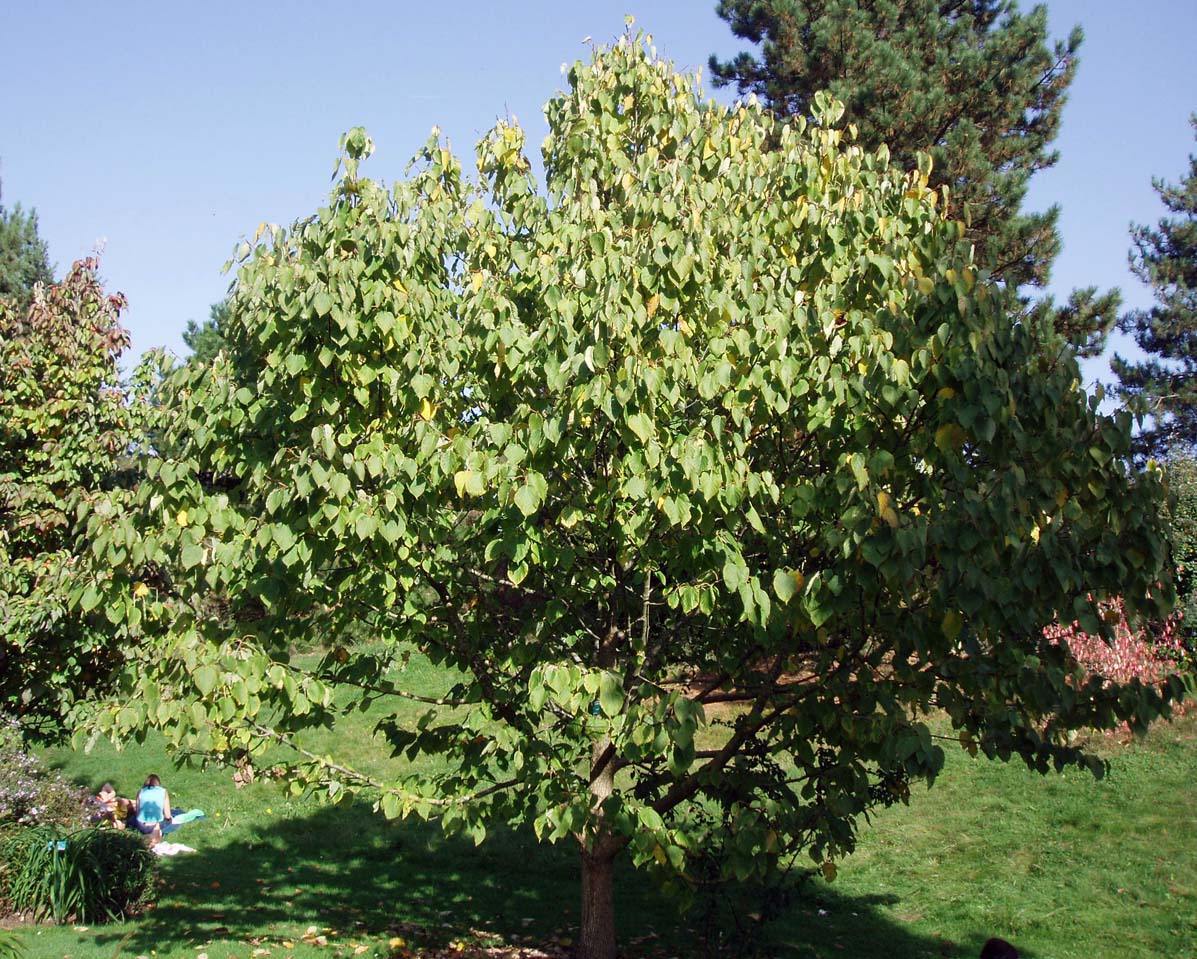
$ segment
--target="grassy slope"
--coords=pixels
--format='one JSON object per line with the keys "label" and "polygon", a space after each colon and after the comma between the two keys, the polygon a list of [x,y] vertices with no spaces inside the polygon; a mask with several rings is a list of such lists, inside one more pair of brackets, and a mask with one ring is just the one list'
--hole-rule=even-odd
{"label": "grassy slope", "polygon": [[[1017,766],[974,761],[952,749],[948,769],[933,789],[879,816],[835,884],[813,883],[770,932],[769,954],[900,959],[929,956],[975,956],[991,934],[1011,939],[1029,956],[1056,959],[1191,957],[1197,953],[1197,803],[1190,782],[1197,750],[1197,719],[1190,718],[1131,747],[1109,746],[1115,774],[1101,784],[1079,774],[1042,779]],[[482,846],[443,838],[434,826],[412,823],[387,824],[363,806],[329,808],[313,800],[289,801],[276,783],[260,782],[236,791],[227,770],[174,769],[156,740],[117,753],[104,744],[88,755],[62,751],[49,756],[73,778],[94,787],[107,778],[131,795],[148,772],[160,772],[178,807],[201,806],[211,818],[188,826],[174,837],[201,850],[163,863],[164,888],[158,906],[136,922],[118,926],[24,930],[31,956],[107,959],[114,956],[225,957],[283,956],[310,957],[390,955],[390,939],[448,950],[474,930],[545,942],[568,937],[577,919],[577,863],[574,849],[539,847],[529,835],[498,831]],[[617,908],[623,941],[655,932],[667,955],[696,953],[686,922],[636,875],[626,874],[619,883]],[[369,765],[389,762],[367,733],[369,717],[354,715],[337,734],[337,742]],[[443,685],[443,677],[417,662],[412,669],[429,690]],[[327,940],[326,945],[303,940],[310,926]]]}

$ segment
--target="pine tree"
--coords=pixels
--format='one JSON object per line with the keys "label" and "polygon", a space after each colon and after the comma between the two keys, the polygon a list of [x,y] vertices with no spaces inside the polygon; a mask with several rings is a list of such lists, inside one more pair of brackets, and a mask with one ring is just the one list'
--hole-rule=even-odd
{"label": "pine tree", "polygon": [[14,300],[17,313],[22,311],[31,303],[33,286],[38,282],[53,283],[53,278],[46,243],[38,236],[36,211],[24,212],[19,203],[9,211],[0,203],[0,298]]}
{"label": "pine tree", "polygon": [[[979,262],[1010,287],[1044,287],[1059,246],[1056,206],[1035,214],[1021,210],[1030,177],[1058,160],[1049,147],[1056,134],[1067,89],[1075,73],[1082,32],[1076,27],[1065,42],[1048,44],[1046,11],[1041,5],[1022,15],[1015,0],[720,0],[717,9],[736,35],[761,47],[759,57],[745,51],[725,63],[712,56],[710,64],[717,85],[735,84],[742,93],[754,93],[781,115],[810,117],[815,93],[826,88],[846,105],[846,121],[856,125],[860,144],[870,151],[885,143],[897,164],[912,169],[920,151],[933,157],[932,187],[949,186],[953,215],[968,222]],[[1035,308],[1054,311],[1055,326],[1083,356],[1099,353],[1117,312],[1118,295],[1089,289],[1076,292],[1062,309],[1043,299]]]}
{"label": "pine tree", "polygon": [[204,365],[210,364],[220,351],[227,348],[225,333],[229,320],[229,305],[227,299],[211,305],[209,318],[201,324],[189,319],[182,335],[183,342],[192,352],[188,362]]}
{"label": "pine tree", "polygon": [[[1197,227],[1197,155],[1190,155],[1188,175],[1176,186],[1154,179],[1153,185],[1171,215],[1160,219],[1156,227],[1136,226],[1132,231],[1131,269],[1138,277],[1152,288],[1157,304],[1149,309],[1130,311],[1119,320],[1119,329],[1132,336],[1149,358],[1134,362],[1117,355],[1110,364],[1120,381],[1119,392],[1124,398],[1141,397],[1149,403],[1152,425],[1137,436],[1140,452],[1152,456],[1192,449],[1197,443]],[[1197,132],[1197,113],[1189,120]]]}

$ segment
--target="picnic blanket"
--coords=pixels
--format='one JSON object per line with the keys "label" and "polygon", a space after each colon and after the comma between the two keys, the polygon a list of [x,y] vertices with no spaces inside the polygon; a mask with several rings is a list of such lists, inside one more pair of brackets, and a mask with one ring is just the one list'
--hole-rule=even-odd
{"label": "picnic blanket", "polygon": [[161,833],[164,835],[172,833],[185,824],[196,820],[206,818],[206,814],[201,809],[192,809],[173,816],[171,820],[164,820],[159,824]]}
{"label": "picnic blanket", "polygon": [[178,843],[162,841],[150,847],[151,852],[159,856],[173,856],[182,853],[188,853],[197,851],[194,848]]}

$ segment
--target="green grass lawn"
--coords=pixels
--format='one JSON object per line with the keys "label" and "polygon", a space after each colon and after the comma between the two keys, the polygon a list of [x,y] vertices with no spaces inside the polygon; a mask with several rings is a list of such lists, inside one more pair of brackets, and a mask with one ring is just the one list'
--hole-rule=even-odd
{"label": "green grass lawn", "polygon": [[[1043,779],[1016,765],[989,763],[950,749],[948,767],[936,786],[877,816],[834,884],[811,880],[764,935],[763,955],[803,957],[976,957],[985,938],[999,934],[1038,959],[1191,959],[1197,955],[1197,803],[1191,781],[1197,766],[1197,717],[1158,729],[1145,743],[1103,745],[1115,767],[1103,783],[1079,773]],[[46,759],[88,787],[112,779],[123,794],[133,795],[147,773],[159,772],[177,808],[202,807],[210,816],[171,836],[200,851],[162,862],[162,888],[157,906],[135,921],[113,926],[24,928],[30,958],[190,957],[200,959],[470,954],[474,946],[499,941],[567,947],[578,917],[578,861],[574,848],[540,846],[530,834],[495,831],[480,848],[467,839],[445,839],[433,824],[386,822],[365,804],[330,807],[315,800],[291,801],[278,783],[260,781],[238,791],[225,769],[173,768],[158,739],[117,752],[105,743],[88,754],[54,750]],[[694,916],[683,916],[641,877],[627,870],[616,882],[621,944],[630,955],[702,955]],[[367,733],[369,717],[354,716],[336,733],[339,745],[351,744],[359,761],[384,765],[391,761]],[[433,688],[444,679],[428,669],[426,683]],[[739,919],[751,928],[750,905]]]}

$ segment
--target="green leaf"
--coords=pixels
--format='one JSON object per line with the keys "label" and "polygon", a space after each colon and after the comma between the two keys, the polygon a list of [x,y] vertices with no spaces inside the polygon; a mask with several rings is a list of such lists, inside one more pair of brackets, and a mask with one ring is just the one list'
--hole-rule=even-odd
{"label": "green leaf", "polygon": [[727,558],[723,568],[723,580],[728,590],[735,593],[748,583],[749,573],[743,559],[737,556]]}
{"label": "green leaf", "polygon": [[530,516],[537,512],[542,501],[540,492],[531,484],[525,484],[515,493],[514,502],[525,517]]}
{"label": "green leaf", "polygon": [[789,570],[780,569],[774,572],[773,583],[774,593],[783,604],[788,603],[796,591],[797,585],[794,578]]}
{"label": "green leaf", "polygon": [[209,665],[205,665],[200,667],[194,671],[193,677],[196,686],[202,695],[208,696],[216,686],[219,680],[219,672],[216,667]]}
{"label": "green leaf", "polygon": [[624,695],[622,685],[618,677],[612,672],[606,671],[601,674],[599,692],[599,702],[603,712],[610,717],[617,715],[623,706]]}
{"label": "green leaf", "polygon": [[653,434],[653,424],[651,418],[646,414],[642,412],[638,412],[629,416],[626,421],[628,426],[642,443],[647,443]]}

